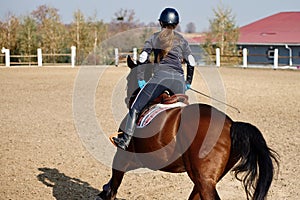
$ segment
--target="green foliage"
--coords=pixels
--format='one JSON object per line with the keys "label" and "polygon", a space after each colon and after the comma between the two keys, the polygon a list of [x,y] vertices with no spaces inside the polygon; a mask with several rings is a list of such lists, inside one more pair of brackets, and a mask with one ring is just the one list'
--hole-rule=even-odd
{"label": "green foliage", "polygon": [[114,34],[129,30],[138,27],[138,20],[136,20],[134,10],[129,9],[121,9],[119,10],[114,15],[114,19],[113,17],[111,24],[110,22],[109,30],[111,34]]}
{"label": "green foliage", "polygon": [[[58,11],[58,9],[44,5],[42,5],[32,12],[32,16],[36,21],[38,27],[37,32],[39,36],[38,39],[38,46],[43,49],[42,50],[43,54],[57,54],[62,52],[62,51],[66,46],[65,40],[64,36],[66,35],[65,25],[61,22],[60,17]],[[49,55],[44,58],[43,57],[43,61],[51,63],[57,63],[58,61],[58,57],[57,57]]]}
{"label": "green foliage", "polygon": [[[27,56],[36,54],[38,46],[37,47],[38,41],[37,28],[37,24],[35,20],[30,16],[26,16],[22,18],[20,23],[19,30],[17,33],[17,37],[18,49],[17,47],[18,54]],[[37,62],[37,58],[35,57],[22,57],[18,59],[18,61],[31,63],[32,62]]]}
{"label": "green foliage", "polygon": [[237,62],[237,56],[238,54],[236,50],[236,44],[238,40],[239,34],[239,29],[236,25],[235,18],[232,14],[231,9],[225,8],[222,6],[218,6],[217,9],[213,9],[214,14],[214,18],[209,20],[210,25],[209,27],[209,31],[206,33],[205,42],[202,46],[205,50],[207,54],[207,61],[214,61],[215,49],[220,47],[221,58],[221,62],[229,64],[233,64]]}
{"label": "green foliage", "polygon": [[[107,25],[105,24],[101,21],[97,21],[95,16],[90,18],[86,19],[82,12],[78,9],[74,14],[73,21],[70,25],[70,29],[69,32],[71,40],[72,45],[76,46],[77,64],[82,64],[82,63],[89,54],[91,58],[92,57],[95,57],[90,55],[91,54],[95,55],[96,53],[97,48],[104,39],[105,41],[107,30]],[[93,64],[97,64],[99,63],[95,58]]]}
{"label": "green foliage", "polygon": [[[70,62],[70,58],[71,46],[76,46],[76,65],[85,64],[111,64],[114,59],[114,48],[119,48],[120,52],[125,51],[131,51],[135,47],[142,47],[145,40],[154,31],[151,29],[142,29],[138,31],[132,31],[132,29],[142,26],[135,17],[135,12],[132,10],[126,10],[122,9],[117,12],[111,22],[107,24],[101,20],[97,20],[96,13],[92,16],[86,16],[79,10],[75,11],[71,24],[64,24],[61,20],[58,9],[47,5],[41,5],[35,9],[29,14],[25,16],[17,17],[9,13],[5,21],[0,21],[0,48],[4,47],[10,49],[12,55],[23,55],[19,56],[11,57],[11,62],[24,62],[28,63],[37,62],[36,53],[37,55],[37,48],[42,48],[43,62],[48,63],[61,63]],[[4,64],[4,59],[1,55],[0,62]],[[21,57],[30,55],[32,57]],[[57,54],[64,54],[61,57]],[[109,41],[105,41],[109,37]]]}
{"label": "green foliage", "polygon": [[37,32],[37,24],[35,20],[30,16],[25,16],[22,20],[20,26],[17,36],[18,40],[18,49],[20,54],[29,55],[36,54],[37,48],[38,37]]}
{"label": "green foliage", "polygon": [[19,31],[20,25],[19,19],[14,15],[10,14],[9,13],[5,21],[0,23],[0,48],[4,47],[8,49],[11,49],[11,54],[16,53],[18,53],[17,48],[18,43],[17,42],[17,32]]}

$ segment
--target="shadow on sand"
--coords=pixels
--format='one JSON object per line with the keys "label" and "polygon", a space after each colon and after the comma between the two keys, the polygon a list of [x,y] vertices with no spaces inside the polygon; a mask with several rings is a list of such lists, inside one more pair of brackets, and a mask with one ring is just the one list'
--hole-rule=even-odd
{"label": "shadow on sand", "polygon": [[38,170],[42,172],[37,176],[38,180],[42,182],[44,184],[49,187],[52,187],[53,192],[53,196],[58,200],[94,200],[96,195],[100,193],[101,192],[97,189],[93,188],[90,184],[79,179],[70,177],[58,171],[57,169],[53,168],[54,169],[48,168],[38,168]]}

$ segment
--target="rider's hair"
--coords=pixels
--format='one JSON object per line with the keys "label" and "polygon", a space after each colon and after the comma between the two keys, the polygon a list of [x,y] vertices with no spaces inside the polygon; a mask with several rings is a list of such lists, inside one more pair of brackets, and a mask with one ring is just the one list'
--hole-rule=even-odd
{"label": "rider's hair", "polygon": [[159,60],[163,59],[169,52],[172,48],[174,43],[175,37],[175,35],[174,30],[176,26],[172,25],[168,25],[163,27],[158,36],[159,46],[160,49],[158,59]]}

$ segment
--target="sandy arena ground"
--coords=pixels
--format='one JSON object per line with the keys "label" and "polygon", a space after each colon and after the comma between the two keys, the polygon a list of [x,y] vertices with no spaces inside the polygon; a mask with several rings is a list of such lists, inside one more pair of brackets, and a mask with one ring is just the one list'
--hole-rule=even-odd
{"label": "sandy arena ground", "polygon": [[[74,199],[92,199],[109,179],[111,174],[111,168],[92,155],[81,140],[76,127],[73,112],[73,94],[79,68],[58,68],[52,67],[26,68],[0,68],[0,75],[0,172],[0,199],[27,200],[55,199],[59,200]],[[239,115],[234,109],[227,109],[226,113],[235,120],[249,122],[255,125],[262,131],[269,146],[280,154],[280,171],[276,177],[270,190],[268,199],[281,200],[298,200],[300,196],[300,169],[300,71],[260,69],[222,68],[218,70],[206,67],[202,67],[196,72],[193,87],[208,94],[215,90],[220,89],[220,85],[214,86],[212,77],[219,75],[228,103],[237,107],[242,111]],[[193,185],[186,174],[172,174],[156,171],[147,172],[133,172],[126,174],[118,193],[118,198],[144,200],[187,199]],[[118,97],[123,99],[124,90],[116,88],[124,86],[124,79],[129,70],[125,67],[111,67],[104,68],[89,68],[88,72],[93,72],[99,79],[95,96],[95,114],[104,132],[108,135],[116,130],[118,126],[118,117],[114,117],[112,111],[115,106],[112,99]],[[228,174],[218,185],[218,190],[222,199],[229,200],[235,200],[246,199],[241,183],[234,179],[233,174]],[[198,102],[212,103],[211,101],[197,94]],[[190,90],[189,96],[195,96]]]}

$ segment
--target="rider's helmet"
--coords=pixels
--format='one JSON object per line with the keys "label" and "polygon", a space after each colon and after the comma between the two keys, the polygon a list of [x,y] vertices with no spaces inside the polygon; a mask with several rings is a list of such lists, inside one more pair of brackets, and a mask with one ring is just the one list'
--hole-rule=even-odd
{"label": "rider's helmet", "polygon": [[160,23],[162,27],[166,27],[166,26],[170,25],[175,27],[179,22],[179,15],[177,11],[175,10],[177,9],[171,8],[165,8],[160,15],[159,20]]}

